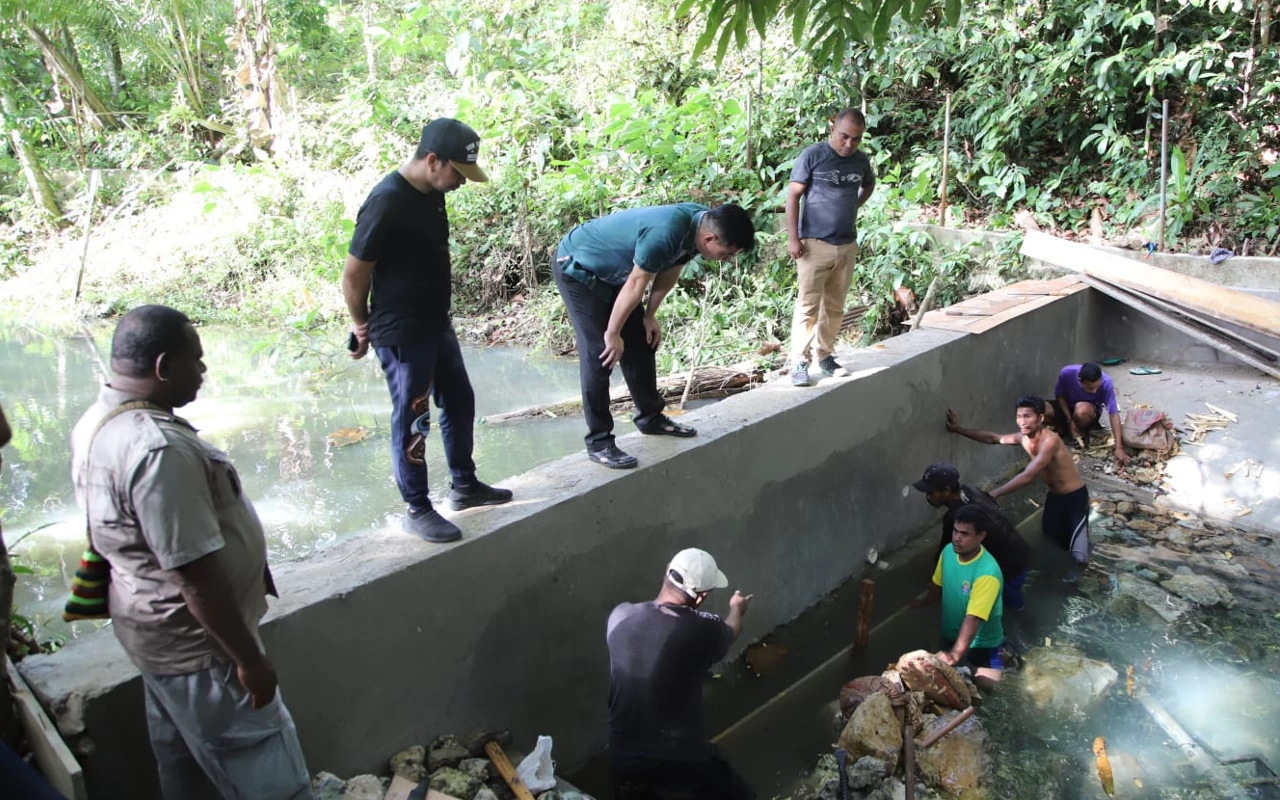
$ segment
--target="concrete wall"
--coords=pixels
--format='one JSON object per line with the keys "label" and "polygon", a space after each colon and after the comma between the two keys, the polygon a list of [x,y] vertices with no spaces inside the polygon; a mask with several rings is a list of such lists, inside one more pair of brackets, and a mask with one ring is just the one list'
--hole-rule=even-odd
{"label": "concrete wall", "polygon": [[[774,384],[699,410],[683,418],[701,430],[694,441],[626,436],[622,444],[643,460],[638,471],[611,473],[575,455],[511,480],[518,503],[459,516],[468,538],[457,545],[433,548],[392,530],[358,536],[308,560],[281,565],[276,574],[284,599],[275,604],[261,631],[313,772],[323,769],[342,775],[385,770],[386,759],[402,748],[444,733],[495,725],[510,726],[525,746],[539,733],[553,735],[560,768],[570,770],[604,747],[608,666],[604,622],[615,603],[653,597],[667,559],[680,548],[699,545],[716,555],[734,587],[757,595],[737,650],[794,617],[862,568],[868,547],[890,550],[935,516],[910,485],[930,461],[952,460],[968,481],[995,478],[1023,460],[1015,448],[985,447],[945,432],[944,411],[953,406],[968,425],[1012,430],[1014,398],[1029,391],[1049,391],[1060,365],[1097,353],[1098,307],[1090,293],[1080,293],[977,337],[924,329],[846,358],[856,377],[802,391]],[[80,753],[93,797],[143,799],[155,796],[154,764],[145,737],[139,679],[107,631],[22,663],[22,671]],[[712,598],[711,610],[724,612],[728,592]]]}

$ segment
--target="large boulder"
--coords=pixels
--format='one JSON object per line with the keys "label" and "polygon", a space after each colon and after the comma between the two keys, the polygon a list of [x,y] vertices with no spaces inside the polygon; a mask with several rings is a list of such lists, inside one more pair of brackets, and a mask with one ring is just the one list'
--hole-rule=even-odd
{"label": "large boulder", "polygon": [[1148,581],[1135,575],[1122,573],[1117,576],[1117,587],[1111,598],[1109,609],[1112,614],[1125,617],[1134,617],[1151,625],[1162,626],[1176,622],[1190,612],[1191,606],[1185,601],[1172,595]]}
{"label": "large boulder", "polygon": [[1036,648],[1025,655],[1024,679],[1025,691],[1033,703],[1040,708],[1067,710],[1077,707],[1085,709],[1100,697],[1118,680],[1118,672],[1108,664],[1088,658],[1075,648],[1068,646]]}
{"label": "large boulder", "polygon": [[956,709],[963,709],[971,704],[970,692],[964,680],[954,668],[938,659],[935,654],[922,650],[917,650],[903,655],[895,667],[907,689],[922,692],[935,703],[941,706]]}
{"label": "large boulder", "polygon": [[346,783],[343,779],[331,773],[321,772],[312,777],[312,787],[314,800],[340,800]]}
{"label": "large boulder", "polygon": [[849,788],[857,790],[865,790],[877,785],[886,778],[889,773],[889,765],[883,760],[870,756],[863,756],[847,766],[846,773]]}
{"label": "large boulder", "polygon": [[896,770],[903,742],[901,729],[889,698],[883,694],[874,694],[861,703],[854,712],[840,737],[839,743],[855,760],[868,755],[887,763],[889,774]]}
{"label": "large boulder", "polygon": [[1235,599],[1224,583],[1213,577],[1196,574],[1186,566],[1180,566],[1171,578],[1162,582],[1161,587],[1199,606],[1212,606],[1219,605],[1230,608],[1235,605]]}
{"label": "large boulder", "polygon": [[[916,764],[922,778],[927,784],[950,797],[960,800],[985,800],[989,795],[990,760],[987,753],[987,736],[977,717],[971,717],[928,748],[916,747]],[[951,711],[926,723],[922,735],[922,740],[948,724],[961,712]]]}
{"label": "large boulder", "polygon": [[887,688],[885,680],[882,676],[863,676],[855,679],[847,683],[841,690],[839,696],[840,709],[845,719],[849,718],[860,704],[873,694],[885,692]]}

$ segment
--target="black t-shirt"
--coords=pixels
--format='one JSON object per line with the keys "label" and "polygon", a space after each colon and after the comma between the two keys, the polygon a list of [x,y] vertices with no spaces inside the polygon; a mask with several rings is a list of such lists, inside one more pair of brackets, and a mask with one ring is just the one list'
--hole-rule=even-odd
{"label": "black t-shirt", "polygon": [[987,493],[974,487],[961,485],[962,503],[954,508],[948,508],[942,521],[942,537],[939,552],[952,542],[955,512],[961,505],[976,504],[986,513],[992,523],[982,544],[999,564],[1006,581],[1015,579],[1029,568],[1031,560],[1030,548],[1017,529],[1004,513],[996,500]]}
{"label": "black t-shirt", "polygon": [[655,761],[701,761],[710,757],[712,752],[703,730],[702,703],[702,682],[707,670],[725,656],[733,639],[732,631],[719,617],[690,608],[648,603],[624,603],[614,609],[608,621],[607,642],[610,655],[610,755],[615,764]]}
{"label": "black t-shirt", "polygon": [[444,194],[438,191],[422,192],[415,188],[397,171],[387,176],[374,187],[359,210],[349,253],[358,259],[377,262],[373,272],[369,324],[370,343],[375,346],[398,346],[416,344],[448,328],[451,303],[451,272],[449,248],[449,225]]}

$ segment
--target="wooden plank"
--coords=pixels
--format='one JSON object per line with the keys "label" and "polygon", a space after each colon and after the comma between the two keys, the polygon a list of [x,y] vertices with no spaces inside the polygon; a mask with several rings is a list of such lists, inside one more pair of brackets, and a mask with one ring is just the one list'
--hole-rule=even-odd
{"label": "wooden plank", "polygon": [[980,334],[1018,317],[1030,312],[1058,301],[1060,297],[1051,295],[1030,299],[1024,303],[995,315],[983,319],[979,319],[975,325],[970,328],[971,332]]}
{"label": "wooden plank", "polygon": [[1226,321],[1274,337],[1280,337],[1280,304],[1246,293],[1102,251],[1087,245],[1070,242],[1041,233],[1027,232],[1021,250],[1023,256],[1037,259],[1153,296],[1222,321]]}
{"label": "wooden plank", "polygon": [[977,319],[985,319],[985,317],[950,317],[941,312],[930,312],[923,321],[921,327],[967,333],[970,332],[970,327]]}
{"label": "wooden plank", "polygon": [[1164,312],[1136,296],[1096,278],[1086,277],[1086,282],[1099,291],[1180,331],[1196,340],[1213,347],[1226,354],[1273,377],[1280,379],[1280,369],[1238,348],[1219,337],[1202,331],[1170,314]]}
{"label": "wooden plank", "polygon": [[82,769],[66,745],[57,729],[49,719],[36,698],[11,662],[5,657],[9,682],[13,689],[14,699],[36,764],[50,784],[68,800],[88,800],[87,790]]}

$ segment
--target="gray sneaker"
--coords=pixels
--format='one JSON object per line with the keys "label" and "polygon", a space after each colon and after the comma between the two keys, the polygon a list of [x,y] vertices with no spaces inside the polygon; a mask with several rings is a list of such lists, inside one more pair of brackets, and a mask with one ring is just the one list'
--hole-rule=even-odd
{"label": "gray sneaker", "polygon": [[807,362],[798,362],[793,366],[791,374],[791,384],[796,387],[805,387],[810,385],[810,381],[808,368],[809,366]]}
{"label": "gray sneaker", "polygon": [[819,366],[821,373],[826,377],[844,377],[848,375],[848,370],[838,363],[833,356],[827,356],[820,361]]}

